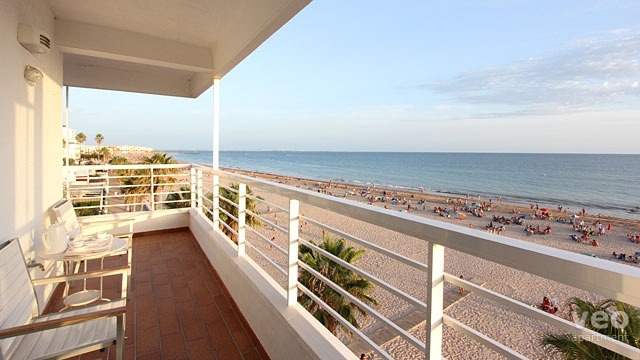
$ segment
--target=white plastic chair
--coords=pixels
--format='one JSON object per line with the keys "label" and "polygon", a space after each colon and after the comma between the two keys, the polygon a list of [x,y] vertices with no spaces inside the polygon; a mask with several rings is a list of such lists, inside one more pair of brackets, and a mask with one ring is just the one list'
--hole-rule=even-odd
{"label": "white plastic chair", "polygon": [[[72,240],[79,236],[88,235],[93,232],[89,229],[82,228],[79,223],[71,201],[63,199],[55,203],[52,208],[57,222],[60,223],[64,222],[66,231],[70,240]],[[127,238],[128,244],[126,251],[113,253],[110,255],[120,255],[126,252],[128,260],[128,265],[131,269],[132,263],[132,249],[133,227],[133,220],[98,220],[96,224],[101,226],[110,225],[115,228],[117,227],[128,226],[128,232],[121,234],[110,234],[116,237]],[[131,277],[131,270],[128,276]]]}
{"label": "white plastic chair", "polygon": [[[117,359],[123,359],[124,343],[124,320],[126,308],[127,267],[73,275],[31,280],[18,239],[13,239],[0,245],[0,359],[41,359],[64,358],[108,347],[115,342]],[[48,284],[99,276],[107,276],[120,274],[123,280],[121,299],[79,309],[42,316],[38,316],[38,305],[34,287]]]}

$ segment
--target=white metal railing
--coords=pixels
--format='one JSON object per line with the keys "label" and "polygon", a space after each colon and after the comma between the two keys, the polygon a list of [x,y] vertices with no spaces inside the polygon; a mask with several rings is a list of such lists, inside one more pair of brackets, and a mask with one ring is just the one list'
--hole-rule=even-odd
{"label": "white metal railing", "polygon": [[[190,164],[150,164],[148,165],[122,165],[114,166],[108,165],[70,166],[64,169],[67,173],[64,185],[64,197],[71,200],[81,215],[93,215],[144,210],[152,210],[179,207],[192,207],[192,200],[190,194],[193,188],[194,182]],[[178,199],[172,200],[166,198],[172,194]]]}
{"label": "white metal railing", "polygon": [[[246,184],[266,194],[274,194],[287,198],[291,204],[288,212],[288,228],[281,227],[262,216],[268,226],[277,231],[287,231],[289,239],[287,251],[289,262],[282,264],[267,257],[263,251],[257,251],[260,258],[270,259],[268,264],[282,270],[288,269],[287,281],[284,285],[287,291],[289,304],[296,298],[298,288],[326,309],[327,305],[297,282],[298,267],[313,272],[307,265],[297,260],[297,250],[299,243],[312,247],[324,256],[362,276],[412,306],[426,311],[426,338],[424,342],[405,329],[400,328],[390,319],[343,291],[339,291],[373,317],[386,324],[393,332],[413,346],[421,348],[426,358],[440,358],[442,350],[442,328],[444,324],[475,340],[484,346],[508,358],[520,359],[526,356],[442,312],[444,283],[459,287],[495,302],[503,308],[549,325],[560,331],[578,336],[623,355],[633,358],[640,357],[639,350],[614,339],[605,337],[572,322],[536,309],[529,304],[509,297],[444,272],[444,249],[449,248],[541,277],[569,285],[604,297],[616,299],[640,307],[640,278],[640,269],[577,254],[481,232],[406,214],[389,212],[382,209],[287,186],[269,183],[249,177],[217,171],[216,176],[223,177],[230,182]],[[302,220],[331,233],[390,258],[418,271],[425,272],[426,303],[385,280],[341,260],[317,247],[297,231]],[[426,263],[411,258],[306,216],[299,215],[299,203],[323,209],[422,240],[428,245]],[[374,345],[364,333],[347,322],[337,319],[381,358],[389,358],[389,354],[378,344]],[[319,274],[313,274],[334,289],[335,285]],[[255,236],[262,243],[267,241],[267,236]],[[249,231],[258,234],[257,228]]]}
{"label": "white metal railing", "polygon": [[[445,286],[463,287],[476,295],[494,302],[504,310],[523,315],[528,319],[549,325],[559,331],[579,336],[627,357],[640,359],[640,350],[610,338],[605,337],[572,322],[534,308],[529,304],[444,272],[444,248],[451,249],[604,297],[616,299],[634,306],[640,305],[640,269],[578,254],[499,236],[403,213],[390,212],[380,208],[284,185],[272,183],[245,176],[189,165],[139,166],[96,166],[87,168],[108,173],[106,184],[92,187],[106,189],[99,197],[107,199],[106,209],[119,208],[115,203],[120,195],[124,205],[148,204],[151,210],[161,210],[177,200],[167,201],[166,195],[179,192],[187,197],[189,206],[197,208],[214,223],[214,228],[223,228],[235,239],[238,256],[250,257],[267,271],[286,291],[288,305],[295,304],[301,291],[315,301],[380,358],[391,358],[392,354],[368,336],[378,326],[386,326],[400,339],[412,346],[429,359],[440,358],[442,351],[442,333],[444,324],[507,358],[525,358],[518,351],[442,312]],[[424,312],[424,336],[416,336],[414,332],[397,325],[394,316],[385,314],[388,309],[375,309],[353,297],[319,274],[314,275],[359,306],[374,320],[366,330],[354,328],[298,281],[299,269],[313,273],[312,269],[298,260],[299,245],[307,246],[374,283],[383,295],[397,300],[400,307],[416,309]],[[376,255],[381,262],[393,261],[407,271],[421,274],[424,285],[420,291],[407,290],[383,272],[375,273],[358,265],[349,264],[317,247],[316,243],[326,232],[335,235]],[[339,228],[322,220],[300,213],[304,207],[312,207],[421,241],[424,245],[417,256],[389,248],[353,233],[353,229]],[[127,203],[122,189],[132,188],[119,179],[141,179],[146,175],[150,180],[140,180],[149,191],[143,195],[135,193],[137,200],[146,195],[145,201]],[[73,200],[86,199],[86,193],[74,192],[89,189],[90,180],[84,188],[71,183],[64,185]],[[237,203],[220,195],[220,187],[237,195]],[[253,228],[247,224],[247,215],[258,219],[264,226]],[[235,227],[220,221],[220,213],[235,221]],[[268,199],[248,194],[247,186]],[[301,224],[310,225],[317,233],[307,230],[301,232]],[[247,209],[247,200],[257,204],[254,209]],[[279,243],[272,242],[276,235],[284,239]],[[189,191],[179,189],[186,186]],[[239,184],[236,189],[231,183]]]}

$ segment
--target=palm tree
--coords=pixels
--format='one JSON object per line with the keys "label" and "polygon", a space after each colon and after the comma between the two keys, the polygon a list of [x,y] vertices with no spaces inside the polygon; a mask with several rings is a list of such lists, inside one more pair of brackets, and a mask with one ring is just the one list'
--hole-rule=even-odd
{"label": "palm tree", "polygon": [[98,150],[99,155],[100,154],[102,154],[103,158],[103,162],[107,163],[107,158],[110,157],[111,153],[111,152],[108,147],[103,147]]}
{"label": "palm tree", "polygon": [[[135,170],[131,172],[132,177],[121,180],[122,184],[127,186],[122,189],[122,193],[129,195],[125,198],[125,202],[130,203],[142,203],[152,191],[151,180],[151,174],[149,170]],[[154,169],[154,176],[161,175],[154,178],[153,193],[156,194],[165,184],[175,182],[175,178],[171,177],[163,176],[164,175],[175,173],[177,169]],[[164,153],[155,153],[150,157],[144,157],[144,164],[172,164],[177,162]]]}
{"label": "palm tree", "polygon": [[167,155],[166,153],[160,153],[156,152],[150,157],[145,157],[143,161],[146,164],[173,164],[177,162],[171,158],[173,157]]}
{"label": "palm tree", "polygon": [[[304,245],[300,247],[299,259],[340,287],[368,305],[377,305],[377,301],[369,295],[376,288],[373,283],[321,254],[317,251]],[[315,294],[356,328],[360,327],[356,318],[356,314],[366,317],[366,312],[356,304],[349,300],[307,271],[301,270],[299,278],[301,283]],[[327,234],[319,247],[347,263],[353,263],[363,255],[365,250],[347,246],[345,238],[335,239]],[[305,294],[300,294],[297,301],[303,306],[331,332],[336,336],[339,329],[348,333],[348,330],[320,306]]]}
{"label": "palm tree", "polygon": [[[223,187],[220,187],[220,196],[237,205],[236,207],[223,200],[218,203],[221,209],[231,214],[236,218],[238,217],[238,208],[237,206],[239,199],[238,193],[239,187],[239,183],[231,183],[230,188],[236,191],[229,190]],[[237,232],[238,230],[238,224],[236,220],[219,210],[219,219]],[[246,215],[245,224],[255,228],[260,227],[263,223],[257,218],[247,211]],[[261,213],[256,208],[256,200],[248,196],[246,198],[246,210],[258,215]],[[220,228],[231,240],[237,243],[237,236],[221,223]],[[245,190],[247,195],[253,196],[253,192],[248,185]],[[206,196],[211,200],[213,196],[211,193]]]}
{"label": "palm tree", "polygon": [[76,140],[80,145],[80,153],[82,153],[82,143],[83,143],[87,140],[87,136],[82,132],[78,133],[77,133],[75,138]]}
{"label": "palm tree", "polygon": [[[577,298],[572,298],[568,302],[574,321],[584,320],[584,327],[632,346],[640,348],[640,310],[632,306],[619,301],[610,299],[597,303],[593,303]],[[593,343],[570,334],[560,334],[546,333],[540,342],[543,347],[553,354],[559,354],[561,358],[569,360],[588,359],[608,359],[615,360],[627,358]],[[595,314],[601,314],[606,320],[593,321],[589,317]],[[626,314],[626,318],[619,314]]]}
{"label": "palm tree", "polygon": [[104,139],[104,136],[102,134],[98,133],[95,137],[95,141],[98,145],[99,146],[100,146]]}
{"label": "palm tree", "polygon": [[189,187],[180,187],[180,192],[170,193],[172,194],[167,195],[166,199],[167,203],[163,204],[168,208],[173,209],[189,207],[191,200],[191,192]]}
{"label": "palm tree", "polygon": [[109,161],[110,164],[115,165],[129,165],[130,163],[130,161],[126,158],[121,156],[118,156],[111,158]]}

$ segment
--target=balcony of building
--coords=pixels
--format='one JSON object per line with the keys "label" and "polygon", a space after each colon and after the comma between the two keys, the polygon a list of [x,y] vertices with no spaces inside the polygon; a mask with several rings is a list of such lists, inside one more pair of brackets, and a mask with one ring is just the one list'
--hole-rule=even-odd
{"label": "balcony of building", "polygon": [[[638,268],[414,216],[311,191],[202,167],[185,164],[173,165],[88,166],[82,170],[102,172],[103,182],[65,185],[67,196],[75,202],[78,209],[103,214],[80,218],[86,224],[102,219],[134,219],[134,271],[128,317],[126,352],[137,357],[162,355],[166,358],[194,357],[191,351],[210,351],[209,356],[241,356],[245,358],[354,358],[362,352],[373,358],[440,358],[452,341],[469,344],[464,357],[472,357],[481,351],[482,357],[537,358],[544,355],[539,352],[538,335],[545,330],[575,335],[630,358],[640,358],[640,350],[587,329],[567,319],[538,310],[513,293],[501,293],[484,285],[482,279],[462,279],[446,272],[445,251],[482,260],[540,281],[547,281],[550,287],[566,287],[572,292],[619,300],[634,306],[640,306],[640,272]],[[353,327],[299,281],[301,271],[314,271],[297,257],[302,244],[371,281],[380,305],[371,307],[315,272],[315,277],[363,309],[367,316],[358,317],[360,328]],[[465,315],[446,311],[459,287],[482,304],[489,324],[478,329],[464,323]],[[316,247],[326,234],[346,239],[349,245],[366,251],[362,259],[351,265]],[[297,302],[301,294],[307,295],[345,327],[334,336]],[[517,329],[530,335],[526,343],[509,343],[500,329]],[[395,243],[378,243],[362,235],[370,230],[388,233]],[[261,225],[249,226],[247,215],[259,219]],[[405,283],[408,278],[420,279],[418,285]]]}

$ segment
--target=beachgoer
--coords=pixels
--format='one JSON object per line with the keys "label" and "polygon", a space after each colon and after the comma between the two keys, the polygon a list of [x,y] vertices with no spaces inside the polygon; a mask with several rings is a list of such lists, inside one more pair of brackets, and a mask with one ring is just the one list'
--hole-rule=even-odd
{"label": "beachgoer", "polygon": [[366,360],[366,356],[363,352],[360,356],[360,360]]}
{"label": "beachgoer", "polygon": [[[464,294],[464,289],[461,285],[459,288],[459,292],[461,295]],[[460,275],[459,278],[464,280],[464,279],[463,275]]]}

